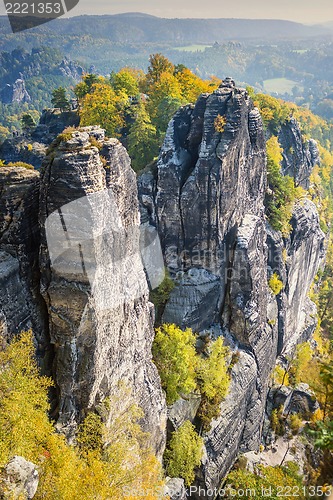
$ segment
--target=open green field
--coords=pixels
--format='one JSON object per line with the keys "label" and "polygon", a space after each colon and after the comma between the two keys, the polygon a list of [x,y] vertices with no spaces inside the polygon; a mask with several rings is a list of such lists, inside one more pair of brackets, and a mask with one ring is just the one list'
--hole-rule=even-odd
{"label": "open green field", "polygon": [[198,51],[202,52],[207,48],[212,46],[210,45],[199,45],[201,44],[195,45],[196,44],[187,46],[179,47],[173,47],[174,50],[181,51],[190,52],[194,52]]}
{"label": "open green field", "polygon": [[296,86],[300,88],[304,88],[297,82],[286,78],[277,78],[273,79],[269,79],[264,81],[264,88],[266,92],[271,93],[276,93],[283,94],[285,93],[292,94],[292,89]]}

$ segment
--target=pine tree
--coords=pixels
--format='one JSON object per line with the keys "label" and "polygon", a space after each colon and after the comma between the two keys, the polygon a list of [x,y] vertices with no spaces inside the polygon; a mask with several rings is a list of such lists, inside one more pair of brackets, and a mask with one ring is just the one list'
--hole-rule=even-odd
{"label": "pine tree", "polygon": [[70,109],[70,103],[68,99],[66,94],[66,90],[62,87],[57,87],[59,88],[54,89],[52,93],[52,97],[51,101],[54,106],[54,107],[59,108],[62,112],[67,111]]}

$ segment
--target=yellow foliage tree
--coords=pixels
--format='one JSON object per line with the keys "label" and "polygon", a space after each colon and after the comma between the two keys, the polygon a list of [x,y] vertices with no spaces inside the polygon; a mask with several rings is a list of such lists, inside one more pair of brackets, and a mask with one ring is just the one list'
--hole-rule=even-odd
{"label": "yellow foliage tree", "polygon": [[47,378],[40,376],[34,356],[33,336],[31,332],[25,332],[0,352],[0,467],[4,465],[15,455],[20,455],[36,464],[39,470],[40,480],[35,499],[40,500],[106,500],[111,498],[135,500],[142,497],[152,500],[158,500],[163,486],[161,466],[148,446],[148,436],[141,431],[138,421],[142,416],[142,412],[134,402],[128,390],[122,384],[112,397],[100,407],[101,416],[90,412],[79,430],[77,447],[68,445],[64,436],[56,433],[47,415],[49,408],[47,393],[52,382]]}
{"label": "yellow foliage tree", "polygon": [[114,137],[119,137],[121,129],[125,125],[123,114],[124,109],[128,102],[128,96],[124,93],[116,93],[112,87],[108,84],[100,83],[96,83],[92,85],[91,92],[86,94],[81,101],[80,113],[81,123],[82,126],[95,125],[99,125],[104,128],[109,136]]}

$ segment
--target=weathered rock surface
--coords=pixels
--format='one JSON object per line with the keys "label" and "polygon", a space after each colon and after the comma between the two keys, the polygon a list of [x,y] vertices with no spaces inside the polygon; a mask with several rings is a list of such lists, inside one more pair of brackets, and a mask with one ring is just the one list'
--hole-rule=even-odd
{"label": "weathered rock surface", "polygon": [[[156,215],[163,249],[169,269],[186,270],[192,267],[202,267],[216,274],[220,272],[225,263],[222,253],[232,245],[236,229],[245,213],[263,215],[263,200],[266,180],[264,167],[265,163],[265,146],[263,130],[259,112],[254,107],[245,90],[233,88],[226,84],[210,95],[206,93],[200,97],[195,107],[189,106],[180,109],[170,123],[157,165],[158,170],[155,199]],[[215,130],[214,123],[218,115],[226,119],[225,131],[221,133]]]}
{"label": "weathered rock surface", "polygon": [[[75,424],[83,417],[87,409],[95,406],[116,389],[120,381],[124,381],[132,391],[134,396],[145,412],[144,427],[152,436],[152,443],[159,453],[163,450],[165,437],[166,411],[157,370],[151,359],[151,346],[153,338],[153,312],[148,301],[148,288],[139,250],[140,230],[136,178],[125,150],[117,140],[104,140],[104,132],[96,126],[71,133],[71,138],[60,144],[45,161],[41,180],[40,221],[42,228],[42,242],[40,263],[42,275],[42,293],[48,306],[51,341],[55,349],[55,377],[59,392],[59,423],[65,425]],[[106,163],[104,168],[97,147],[91,146],[90,137],[99,140]]]}
{"label": "weathered rock surface", "polygon": [[8,84],[1,90],[0,95],[0,99],[4,104],[23,103],[30,102],[31,98],[25,87],[25,82],[23,78],[18,78],[12,85]]}
{"label": "weathered rock surface", "polygon": [[15,456],[2,470],[0,476],[0,490],[1,498],[6,498],[10,499],[15,498],[30,500],[35,496],[38,486],[39,480],[39,476],[37,468],[32,462],[30,462],[19,456]]}
{"label": "weathered rock surface", "polygon": [[166,478],[166,484],[165,488],[164,493],[170,500],[185,500],[188,498],[186,492],[185,483],[184,485],[184,480],[179,478]]}
{"label": "weathered rock surface", "polygon": [[283,149],[282,171],[284,175],[288,175],[294,178],[297,185],[307,189],[309,188],[309,180],[312,169],[316,164],[320,164],[320,157],[316,141],[312,139],[305,141],[302,136],[300,128],[295,118],[292,118],[281,126],[281,128],[278,139]]}
{"label": "weathered rock surface", "polygon": [[[229,395],[221,405],[221,416],[214,422],[205,437],[206,447],[205,458],[196,484],[215,489],[234,462],[239,451],[255,450],[259,447],[264,419],[269,376],[279,353],[293,347],[300,339],[307,338],[314,331],[313,305],[306,296],[323,256],[324,236],[320,229],[318,215],[312,202],[305,200],[296,205],[291,223],[293,230],[287,241],[269,227],[264,214],[264,200],[266,189],[266,162],[264,133],[259,113],[244,89],[236,89],[231,79],[223,82],[219,89],[210,95],[203,94],[194,106],[182,107],[170,122],[157,164],[157,172],[146,172],[138,179],[142,219],[159,230],[166,263],[177,284],[165,308],[163,320],[202,331],[219,322],[240,353],[240,360],[233,368]],[[312,167],[318,160],[318,152],[314,141],[304,146],[297,123],[291,120],[280,135],[280,141],[285,151],[284,173],[289,173],[287,163],[292,147],[295,154],[295,180],[306,188]],[[276,297],[267,286],[268,279],[273,272],[278,272],[284,284],[284,291]],[[219,116],[225,118],[224,130],[217,131],[216,120]]]}
{"label": "weathered rock surface", "polygon": [[171,293],[170,298],[165,308],[162,319],[162,323],[174,323],[183,328],[189,325],[196,331],[200,331],[211,326],[219,307],[220,293],[220,277],[215,275],[204,269],[194,268],[185,273],[180,272],[176,279],[177,285]]}
{"label": "weathered rock surface", "polygon": [[76,110],[63,112],[58,109],[46,109],[43,112],[35,129],[22,135],[16,135],[5,140],[0,146],[0,158],[7,163],[22,161],[31,165],[35,168],[39,170],[46,155],[47,147],[66,127],[78,127],[80,120],[79,116]]}
{"label": "weathered rock surface", "polygon": [[269,265],[272,272],[277,272],[284,282],[285,286],[277,301],[279,309],[278,320],[279,334],[278,353],[290,353],[293,349],[297,342],[303,342],[309,339],[316,326],[316,308],[308,297],[308,292],[316,274],[325,256],[325,236],[320,227],[318,212],[315,206],[310,200],[304,199],[295,205],[291,222],[292,231],[288,239],[284,241],[279,233],[267,227],[267,242],[269,249]]}
{"label": "weathered rock surface", "polygon": [[39,181],[39,172],[16,167],[1,167],[0,172],[0,284],[2,292],[0,296],[0,320],[3,332],[8,339],[24,330],[32,329],[38,341],[38,350],[41,355],[47,349],[47,324],[45,318],[45,304],[39,292],[39,271],[38,262],[39,240],[38,215]]}

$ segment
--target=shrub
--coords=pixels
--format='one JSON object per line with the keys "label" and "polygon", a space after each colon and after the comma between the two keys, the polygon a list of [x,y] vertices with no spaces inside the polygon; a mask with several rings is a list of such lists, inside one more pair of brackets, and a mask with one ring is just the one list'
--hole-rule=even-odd
{"label": "shrub", "polygon": [[274,432],[279,436],[283,436],[285,433],[285,426],[284,421],[282,417],[282,412],[283,408],[282,406],[278,409],[274,409],[271,414],[270,421],[271,427]]}
{"label": "shrub", "polygon": [[291,414],[289,418],[289,426],[291,430],[293,435],[297,435],[299,432],[303,424],[302,418],[299,415],[295,414]]}
{"label": "shrub", "polygon": [[280,279],[277,273],[273,273],[268,282],[269,287],[274,294],[274,295],[278,295],[282,290],[284,287],[283,283]]}
{"label": "shrub", "polygon": [[194,471],[196,467],[200,465],[203,452],[203,439],[197,434],[193,425],[187,420],[178,430],[173,433],[169,444],[169,448],[166,451],[164,456],[167,474],[172,477],[180,477],[184,479],[186,486],[188,486],[194,481],[195,477]]}
{"label": "shrub", "polygon": [[219,114],[218,114],[214,121],[214,125],[215,131],[219,133],[223,133],[225,129],[225,126],[227,122],[226,117]]}
{"label": "shrub", "polygon": [[196,381],[196,374],[197,358],[195,348],[196,339],[191,329],[187,328],[184,332],[173,324],[166,324],[157,329],[153,345],[153,352],[154,360],[159,371],[163,388],[166,392],[166,398],[169,405],[173,403],[183,394],[187,394],[195,390],[197,386]]}
{"label": "shrub", "polygon": [[11,167],[17,167],[24,168],[30,170],[34,170],[34,169],[33,165],[20,161],[16,161],[18,162],[10,162],[6,165],[2,165],[4,166]]}
{"label": "shrub", "polygon": [[229,348],[223,345],[223,340],[220,336],[208,349],[208,357],[201,357],[198,362],[197,375],[198,385],[202,398],[198,414],[204,430],[209,430],[210,422],[219,415],[221,402],[228,392],[230,381],[229,371],[227,366],[226,359],[230,352]]}
{"label": "shrub", "polygon": [[283,176],[280,171],[280,163],[282,159],[282,150],[278,142],[277,137],[273,136],[267,141],[267,170],[268,184],[270,189],[267,193],[265,202],[268,218],[271,225],[274,229],[281,232],[286,237],[290,234],[291,228],[290,222],[294,205],[297,199],[299,199],[304,193],[303,189],[299,187],[295,187],[294,179],[289,176]]}
{"label": "shrub", "polygon": [[[289,462],[284,466],[266,467],[262,465],[258,465],[254,473],[247,470],[240,469],[232,471],[228,476],[226,480],[226,485],[224,488],[226,492],[225,498],[240,498],[235,496],[235,492],[240,491],[249,492],[251,497],[263,498],[266,496],[274,500],[278,500],[284,491],[286,496],[291,496],[293,491],[297,491],[297,498],[302,499],[306,498],[304,492],[302,479],[298,472],[298,464]],[[291,491],[290,495],[288,495],[287,491]]]}
{"label": "shrub", "polygon": [[169,271],[165,271],[165,276],[163,282],[155,289],[150,292],[150,300],[154,305],[156,309],[156,322],[159,323],[163,314],[165,306],[169,299],[172,291],[175,287],[175,285],[168,272]]}

